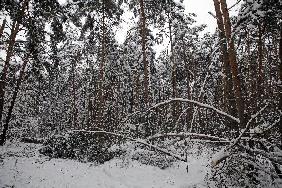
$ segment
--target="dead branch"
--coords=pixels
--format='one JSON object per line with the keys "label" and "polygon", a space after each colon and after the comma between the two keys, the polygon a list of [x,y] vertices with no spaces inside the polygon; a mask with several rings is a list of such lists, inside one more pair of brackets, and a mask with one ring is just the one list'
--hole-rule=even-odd
{"label": "dead branch", "polygon": [[193,133],[188,133],[183,132],[179,133],[171,133],[161,134],[157,134],[153,136],[147,138],[147,140],[152,140],[160,138],[169,137],[191,137],[204,138],[212,140],[216,140],[229,143],[230,141],[227,139],[222,138],[215,136],[203,134]]}
{"label": "dead branch", "polygon": [[229,153],[229,149],[230,151],[234,146],[238,144],[244,134],[248,131],[250,127],[250,123],[260,114],[265,110],[268,105],[267,103],[264,107],[255,114],[251,116],[251,117],[247,123],[245,129],[243,129],[243,130],[239,136],[231,141],[230,145],[223,149],[214,156],[211,162],[213,167],[217,166],[219,163],[223,161],[231,155],[231,153]]}
{"label": "dead branch", "polygon": [[160,148],[157,146],[151,144],[139,139],[130,138],[130,137],[120,134],[111,132],[103,131],[95,131],[79,130],[72,130],[69,132],[84,132],[94,134],[103,134],[110,135],[123,138],[124,139],[134,141],[134,142],[142,144],[150,148],[156,149],[155,150],[165,154],[169,156],[173,157],[181,161],[187,162],[185,158],[183,158],[180,156],[176,154],[174,154],[164,149]]}
{"label": "dead branch", "polygon": [[159,103],[151,107],[147,110],[145,112],[137,111],[133,113],[128,115],[121,123],[123,124],[124,123],[131,117],[138,114],[146,114],[155,109],[161,106],[172,103],[173,102],[185,102],[193,104],[200,107],[210,109],[223,116],[227,117],[232,120],[238,123],[240,123],[240,122],[239,118],[237,118],[231,115],[216,108],[215,107],[208,104],[203,103],[193,100],[181,98],[173,98]]}

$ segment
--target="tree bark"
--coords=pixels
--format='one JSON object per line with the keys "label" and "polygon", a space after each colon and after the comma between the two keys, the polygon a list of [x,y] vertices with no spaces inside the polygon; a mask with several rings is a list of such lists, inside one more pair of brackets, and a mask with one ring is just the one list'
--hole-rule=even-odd
{"label": "tree bark", "polygon": [[[280,61],[279,68],[279,73],[280,85],[277,87],[280,87],[279,92],[279,108],[281,112],[282,110],[282,90],[281,92],[282,88],[282,25],[280,25],[280,33],[279,50],[279,57]],[[280,134],[280,146],[281,146],[280,148],[282,149],[282,117],[280,117],[280,123],[279,121],[278,126]]]}
{"label": "tree bark", "polygon": [[257,78],[258,94],[258,99],[261,99],[263,94],[263,74],[262,70],[263,66],[263,48],[262,33],[262,29],[260,25],[258,27],[258,42],[257,40],[258,46],[258,73]]}
{"label": "tree bark", "polygon": [[103,6],[102,25],[102,56],[99,69],[100,69],[99,72],[98,91],[98,95],[97,114],[97,124],[98,128],[102,128],[103,130],[103,116],[102,118],[103,114],[104,108],[103,102],[104,100],[104,83],[103,85],[104,79],[104,68],[106,61],[106,42],[105,35],[106,31],[105,16],[106,18],[105,11],[105,0],[103,0]]}
{"label": "tree bark", "polygon": [[3,34],[6,22],[6,19],[4,19],[1,26],[0,31],[0,39],[1,39]]}
{"label": "tree bark", "polygon": [[[171,16],[171,4],[170,6],[170,12],[168,12],[169,34],[170,43],[170,47],[171,53],[170,58],[172,69],[171,81],[172,83],[172,98],[176,98],[177,96],[177,89],[176,72],[176,65],[174,59],[175,58],[174,54],[174,50],[172,34]],[[172,104],[172,116],[174,123],[177,121],[178,117],[179,108],[179,104],[177,102]]]}
{"label": "tree bark", "polygon": [[229,60],[230,65],[232,74],[232,78],[234,89],[237,111],[238,109],[238,114],[240,121],[240,126],[243,127],[245,123],[244,112],[244,104],[242,96],[241,87],[241,82],[239,78],[238,63],[237,65],[236,57],[236,53],[233,39],[231,35],[231,26],[229,14],[226,2],[226,0],[220,0],[221,6],[221,10],[223,14],[225,30],[225,35],[228,42],[228,46]]}
{"label": "tree bark", "polygon": [[16,86],[14,90],[12,98],[8,111],[3,130],[1,136],[0,141],[0,145],[3,146],[6,140],[7,134],[9,123],[11,119],[13,110],[18,93],[23,79],[25,69],[28,61],[28,57],[25,57],[22,67],[20,71],[20,74],[18,80],[17,78]]}
{"label": "tree bark", "polygon": [[248,79],[247,77],[248,86],[250,89],[247,96],[248,96],[248,103],[249,109],[247,109],[247,113],[251,113],[249,114],[255,113],[256,105],[256,95],[257,91],[256,86],[257,84],[255,79],[253,79],[253,76],[256,75],[256,66],[254,62],[252,61],[251,50],[251,45],[250,32],[247,28],[246,31],[246,49],[247,57],[248,69],[247,67],[248,73]]}
{"label": "tree bark", "polygon": [[140,12],[141,18],[140,16],[141,22],[141,28],[142,46],[142,54],[143,58],[144,74],[144,100],[145,106],[148,106],[149,104],[149,91],[148,70],[148,66],[146,50],[146,19],[144,9],[144,0],[139,0],[140,6]]}
{"label": "tree bark", "polygon": [[[77,114],[76,101],[76,97],[75,82],[75,62],[73,62],[72,65],[72,99],[73,97],[72,101],[73,118],[73,128],[76,129],[77,129]],[[73,60],[75,61],[78,59],[76,58]]]}
{"label": "tree bark", "polygon": [[176,79],[176,65],[174,61],[174,54],[172,34],[172,30],[171,19],[170,12],[168,13],[169,25],[169,32],[170,46],[171,54],[170,58],[172,69],[172,98],[176,98],[177,96]]}
{"label": "tree bark", "polygon": [[10,60],[13,54],[13,52],[16,36],[19,30],[20,21],[24,15],[25,10],[28,4],[29,0],[24,0],[26,1],[23,1],[21,10],[20,11],[17,20],[14,20],[12,27],[10,36],[8,46],[6,53],[6,57],[3,70],[2,71],[0,81],[0,123],[2,124],[3,111],[4,107],[5,88],[6,86],[6,79],[8,72],[8,71],[10,64]]}
{"label": "tree bark", "polygon": [[236,104],[234,102],[234,93],[232,89],[233,88],[232,77],[230,67],[228,49],[227,51],[227,46],[225,34],[225,30],[223,20],[222,13],[220,9],[220,4],[218,0],[213,0],[216,14],[218,28],[219,30],[219,39],[221,40],[220,45],[222,53],[221,58],[224,66],[223,67],[224,75],[225,75],[223,79],[224,84],[223,88],[223,92],[225,107],[226,111],[230,113],[230,114],[234,116],[236,112],[235,111],[236,107],[235,109]]}

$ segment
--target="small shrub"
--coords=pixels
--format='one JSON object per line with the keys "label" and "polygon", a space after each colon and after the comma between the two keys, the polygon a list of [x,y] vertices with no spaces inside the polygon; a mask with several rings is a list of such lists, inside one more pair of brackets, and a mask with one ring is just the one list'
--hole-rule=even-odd
{"label": "small shrub", "polygon": [[55,135],[51,137],[43,143],[43,148],[40,149],[40,153],[47,156],[55,158],[65,158],[78,160],[84,162],[92,162],[103,163],[111,159],[115,156],[115,153],[110,151],[108,148],[112,145],[115,140],[115,138],[99,134],[95,134],[83,132],[74,132],[66,134],[60,135]]}
{"label": "small shrub", "polygon": [[159,167],[161,169],[165,169],[171,166],[172,166],[173,162],[175,162],[175,160],[174,158],[155,151],[151,151],[143,149],[137,149],[132,156],[132,160],[136,160],[143,164],[148,165]]}

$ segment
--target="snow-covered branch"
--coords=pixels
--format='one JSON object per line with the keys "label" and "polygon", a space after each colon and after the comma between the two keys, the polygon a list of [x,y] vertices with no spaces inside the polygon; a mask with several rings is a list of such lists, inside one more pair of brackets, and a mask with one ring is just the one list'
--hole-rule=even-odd
{"label": "snow-covered branch", "polygon": [[214,140],[218,140],[224,142],[231,142],[227,139],[222,138],[215,136],[203,134],[193,133],[180,132],[182,133],[171,133],[161,134],[157,134],[153,136],[147,138],[147,140],[153,140],[158,138],[169,137],[193,137],[204,138]]}
{"label": "snow-covered branch", "polygon": [[217,165],[222,161],[226,159],[226,158],[230,156],[229,150],[236,145],[237,145],[240,140],[244,134],[248,131],[250,127],[250,123],[260,114],[267,108],[268,104],[267,103],[264,107],[255,114],[251,116],[251,117],[247,123],[245,129],[243,129],[243,130],[239,136],[231,141],[230,145],[225,148],[222,149],[222,150],[215,154],[212,160],[212,166],[216,166]]}
{"label": "snow-covered branch", "polygon": [[146,114],[154,109],[155,109],[161,106],[172,103],[173,102],[184,102],[193,104],[199,107],[210,109],[223,116],[227,117],[232,120],[238,123],[240,123],[240,122],[239,118],[237,118],[221,110],[220,110],[213,106],[208,104],[203,103],[193,100],[181,98],[174,98],[158,103],[151,107],[147,110],[142,112],[143,111],[137,111],[133,113],[132,113],[127,116],[120,122],[120,126],[126,122],[129,118],[138,114],[144,115],[145,114]]}
{"label": "snow-covered branch", "polygon": [[181,98],[172,98],[174,99],[167,100],[159,103],[155,105],[148,110],[150,110],[160,107],[160,106],[174,102],[185,102],[193,104],[198,106],[204,108],[210,109],[216,112],[237,122],[238,123],[240,123],[240,120],[239,119],[216,108],[215,107],[208,104],[203,103],[193,100]]}
{"label": "snow-covered branch", "polygon": [[267,103],[264,107],[255,114],[251,116],[251,117],[247,123],[245,128],[237,138],[230,142],[232,143],[230,145],[227,149],[233,148],[232,147],[238,143],[241,138],[246,132],[247,131],[249,130],[251,124],[250,123],[261,113],[265,110],[268,105]]}
{"label": "snow-covered branch", "polygon": [[145,141],[144,140],[131,138],[127,136],[120,134],[112,132],[102,131],[96,131],[78,130],[72,130],[69,132],[82,132],[94,134],[103,134],[110,135],[123,138],[124,139],[130,140],[137,143],[142,144],[151,148],[155,149],[155,150],[165,154],[167,155],[175,158],[182,161],[187,162],[185,158],[183,158],[180,156],[176,154],[170,152],[155,145],[150,144]]}

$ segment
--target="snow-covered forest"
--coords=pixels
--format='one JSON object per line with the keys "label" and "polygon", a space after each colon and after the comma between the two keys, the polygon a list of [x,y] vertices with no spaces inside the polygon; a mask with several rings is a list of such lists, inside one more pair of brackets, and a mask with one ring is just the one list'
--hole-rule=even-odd
{"label": "snow-covered forest", "polygon": [[[239,0],[235,1],[217,0],[210,0],[214,5],[212,10],[206,10],[217,23],[216,32],[206,32],[207,25],[196,23],[196,13],[187,13],[182,0],[0,0],[0,187],[106,187],[139,187],[143,188],[154,187],[282,187],[282,84],[282,0]],[[235,6],[237,10],[236,15],[230,16]]]}

